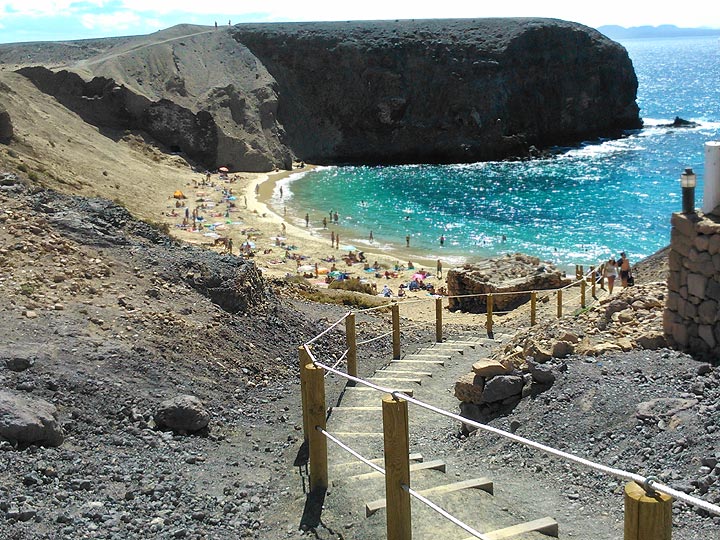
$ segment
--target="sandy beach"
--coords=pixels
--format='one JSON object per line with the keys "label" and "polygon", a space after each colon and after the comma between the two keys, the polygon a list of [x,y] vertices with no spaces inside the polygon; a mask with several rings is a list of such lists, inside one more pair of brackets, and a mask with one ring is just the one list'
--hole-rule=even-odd
{"label": "sandy beach", "polygon": [[[364,252],[367,263],[372,266],[376,261],[381,268],[376,271],[366,271],[364,262],[349,264],[342,258],[349,253],[331,246],[331,233],[342,230],[329,223],[326,230],[316,223],[305,228],[302,216],[279,215],[283,210],[273,208],[269,204],[278,181],[296,173],[313,169],[309,164],[304,168],[270,173],[241,173],[229,172],[226,178],[212,173],[208,184],[206,177],[197,173],[188,173],[179,178],[177,188],[187,197],[183,199],[168,198],[166,206],[159,210],[160,221],[170,226],[171,234],[187,242],[202,245],[219,252],[228,252],[224,238],[232,239],[232,254],[240,255],[244,241],[251,242],[252,258],[265,276],[276,278],[304,276],[310,284],[320,289],[328,286],[326,276],[333,268],[344,273],[350,278],[358,278],[376,287],[379,295],[387,284],[393,294],[387,301],[400,301],[408,305],[401,311],[403,316],[419,321],[434,321],[433,296],[425,290],[407,291],[403,298],[397,297],[401,284],[408,284],[416,273],[423,271],[429,273],[424,283],[432,284],[437,292],[447,286],[444,277],[450,262],[441,259],[443,278],[436,277],[437,261],[423,258],[409,248],[397,246],[390,252],[367,246],[358,247]],[[484,320],[484,316],[446,313],[446,319],[469,324]],[[203,226],[201,230],[192,231],[193,215],[195,208]],[[188,216],[186,226],[182,226],[186,211]],[[415,265],[413,269],[407,268],[410,261]],[[315,264],[319,270],[316,277]],[[344,244],[341,236],[340,247]],[[428,302],[416,302],[423,299]]]}

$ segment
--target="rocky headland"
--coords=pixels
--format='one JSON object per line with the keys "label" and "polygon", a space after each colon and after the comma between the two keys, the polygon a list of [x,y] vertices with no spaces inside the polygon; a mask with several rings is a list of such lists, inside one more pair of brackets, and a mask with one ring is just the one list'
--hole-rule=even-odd
{"label": "rocky headland", "polygon": [[279,116],[295,153],[314,163],[379,163],[471,162],[529,155],[531,147],[545,148],[605,136],[619,136],[623,130],[641,127],[636,99],[637,81],[631,62],[624,48],[588,27],[555,19],[510,19],[415,20],[368,22],[237,25],[232,35],[253,52],[279,84]]}
{"label": "rocky headland", "polygon": [[[585,25],[546,19],[469,19],[243,25],[219,30],[183,25],[148,36],[81,43],[23,45],[14,57],[7,47],[0,47],[0,57],[21,66],[19,72],[88,122],[106,131],[143,130],[169,151],[181,153],[204,167],[252,171],[289,169],[295,157],[314,163],[451,163],[526,157],[553,146],[577,144],[587,139],[622,136],[622,131],[641,127],[636,100],[637,80],[626,49]],[[65,50],[69,59],[58,64]]]}

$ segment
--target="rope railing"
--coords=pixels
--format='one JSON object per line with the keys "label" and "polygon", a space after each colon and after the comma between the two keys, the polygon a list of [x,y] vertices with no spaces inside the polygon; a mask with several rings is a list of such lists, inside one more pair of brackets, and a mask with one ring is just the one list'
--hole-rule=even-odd
{"label": "rope railing", "polygon": [[407,485],[403,484],[402,489],[408,492],[412,496],[459,527],[475,537],[484,540],[490,540],[488,536],[481,533],[463,522],[430,500],[411,488]]}
{"label": "rope railing", "polygon": [[305,344],[311,344],[318,340],[344,321],[348,315],[348,312],[346,314],[319,334],[314,337]]}
{"label": "rope railing", "polygon": [[321,433],[328,439],[333,442],[341,448],[349,453],[359,460],[384,476],[386,474],[384,469],[363,456],[358,452],[353,449],[339,439],[320,427],[316,426],[317,431]]}
{"label": "rope railing", "polygon": [[362,341],[357,341],[357,346],[364,345],[374,342],[392,335],[392,331],[385,333],[375,337]]}
{"label": "rope railing", "polygon": [[[446,298],[470,298],[487,297],[487,311],[485,325],[492,339],[493,315],[521,314],[530,309],[530,326],[536,324],[538,300],[546,304],[553,295],[557,297],[557,318],[563,317],[565,306],[576,305],[578,298],[580,307],[567,312],[573,316],[597,302],[596,285],[600,281],[594,267],[584,274],[578,266],[575,280],[562,288],[436,297],[399,302],[394,300],[379,306],[347,313],[300,348],[300,363],[303,410],[303,428],[309,447],[311,490],[317,487],[327,487],[327,440],[334,442],[377,471],[386,475],[386,495],[389,540],[406,540],[411,527],[409,497],[414,497],[478,539],[488,538],[410,488],[408,458],[409,438],[399,439],[395,435],[398,429],[407,431],[407,404],[411,403],[429,411],[557,458],[625,481],[625,540],[641,540],[669,536],[672,525],[672,501],[676,500],[698,508],[708,513],[720,516],[720,507],[661,483],[654,476],[645,476],[605,465],[481,423],[421,401],[401,390],[385,387],[357,376],[357,347],[392,336],[393,359],[400,359],[400,306],[434,301],[436,314],[436,342],[442,342],[442,301]],[[324,379],[332,373],[347,380],[349,386],[358,384],[383,393],[383,423],[386,423],[386,405],[391,409],[390,403],[404,407],[404,420],[396,418],[393,428],[384,430],[386,471],[324,430],[326,418]],[[347,347],[338,360],[331,366],[319,361],[311,350],[312,344],[344,322]],[[390,309],[393,330],[356,343],[355,314]],[[493,311],[494,297],[519,294],[531,297],[521,308],[508,311]],[[406,331],[421,332],[427,328],[427,324],[404,321]],[[337,368],[346,358],[347,373]],[[588,279],[592,276],[589,302],[587,298]],[[563,295],[575,287],[576,294]],[[634,532],[628,537],[628,525]]]}
{"label": "rope railing", "polygon": [[[332,367],[335,368],[342,363],[342,362],[348,355],[350,351],[350,349],[346,349],[340,357],[333,365]],[[331,372],[326,372],[325,377],[327,377],[330,373]]]}
{"label": "rope railing", "polygon": [[307,351],[314,366],[329,371],[354,382],[403,400],[435,413],[487,432],[506,438],[512,441],[535,449],[547,454],[582,465],[603,473],[628,481],[633,481],[651,490],[660,492],[681,501],[720,516],[720,506],[715,505],[684,493],[664,484],[658,483],[656,478],[652,476],[644,476],[619,469],[606,466],[592,461],[548,446],[497,428],[471,420],[454,413],[436,407],[405,394],[401,391],[379,385],[358,377],[354,377],[324,364],[318,361],[311,351]]}

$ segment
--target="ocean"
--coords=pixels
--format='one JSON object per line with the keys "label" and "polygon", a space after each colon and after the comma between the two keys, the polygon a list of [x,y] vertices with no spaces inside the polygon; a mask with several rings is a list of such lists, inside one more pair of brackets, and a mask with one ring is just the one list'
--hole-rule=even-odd
{"label": "ocean", "polygon": [[[620,140],[590,141],[577,148],[561,149],[551,158],[519,162],[490,162],[454,165],[429,165],[325,167],[292,176],[277,185],[270,204],[279,214],[286,209],[288,217],[304,227],[304,215],[308,212],[315,235],[330,235],[322,229],[322,219],[337,211],[342,243],[366,250],[373,234],[372,246],[407,260],[406,236],[410,238],[410,250],[421,257],[445,259],[457,263],[518,252],[534,255],[567,269],[576,264],[591,265],[625,250],[633,263],[670,244],[670,214],[681,209],[680,173],[689,166],[698,174],[696,208],[702,205],[704,142],[720,139],[720,40],[716,37],[701,38],[643,39],[621,41],[631,58],[639,80],[638,103],[645,126]],[[661,126],[672,122],[676,116],[699,123],[697,128],[674,129]]]}

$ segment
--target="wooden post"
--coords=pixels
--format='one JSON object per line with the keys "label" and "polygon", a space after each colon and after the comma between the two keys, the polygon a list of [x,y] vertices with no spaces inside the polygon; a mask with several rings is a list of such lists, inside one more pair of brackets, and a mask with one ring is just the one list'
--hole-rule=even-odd
{"label": "wooden post", "polygon": [[596,278],[595,267],[591,266],[591,296],[592,298],[596,298]]}
{"label": "wooden post", "polygon": [[[357,356],[356,333],[356,317],[354,312],[350,312],[345,319],[346,333],[346,346],[348,351],[347,356],[347,373],[353,377],[357,377]],[[348,381],[348,385],[350,386],[354,385],[354,381]]]}
{"label": "wooden post", "polygon": [[327,438],[315,428],[319,427],[324,430],[326,426],[326,413],[324,371],[312,364],[308,364],[304,371],[307,381],[308,417],[309,437],[310,488],[312,492],[317,489],[327,489],[328,485]]}
{"label": "wooden post", "polygon": [[562,289],[558,289],[557,292],[557,318],[561,318],[562,316],[563,309],[562,305],[563,291]]}
{"label": "wooden post", "polygon": [[585,309],[586,305],[586,283],[585,279],[582,279],[580,283],[581,295],[581,308]]}
{"label": "wooden post", "polygon": [[491,292],[487,296],[487,314],[486,327],[488,336],[493,336],[493,296]]}
{"label": "wooden post", "polygon": [[530,321],[530,325],[533,326],[536,324],[536,312],[537,296],[537,292],[532,290],[531,295],[531,306]]}
{"label": "wooden post", "polygon": [[312,363],[310,356],[304,346],[300,346],[299,351],[300,379],[301,383],[301,399],[303,423],[303,431],[304,439],[307,443],[309,437],[308,422],[308,413],[307,406],[308,408],[307,389],[307,379],[305,373],[304,374],[307,365]]}
{"label": "wooden post", "polygon": [[630,482],[625,486],[624,505],[625,510],[624,529],[624,540],[670,540],[672,531],[672,497],[658,492],[649,493],[641,486],[634,482]]}
{"label": "wooden post", "polygon": [[436,342],[439,343],[443,342],[442,315],[443,315],[442,298],[436,298],[435,302],[436,322]]}
{"label": "wooden post", "polygon": [[392,306],[392,330],[393,352],[393,359],[397,360],[401,358],[400,331],[400,327],[399,304],[395,303]]}
{"label": "wooden post", "polygon": [[409,492],[403,489],[403,485],[410,487],[408,418],[408,410],[407,401],[400,399],[396,400],[392,395],[384,395],[382,402],[382,409],[383,417],[386,495],[387,509],[387,540],[408,540],[412,539],[411,520],[411,504]]}

